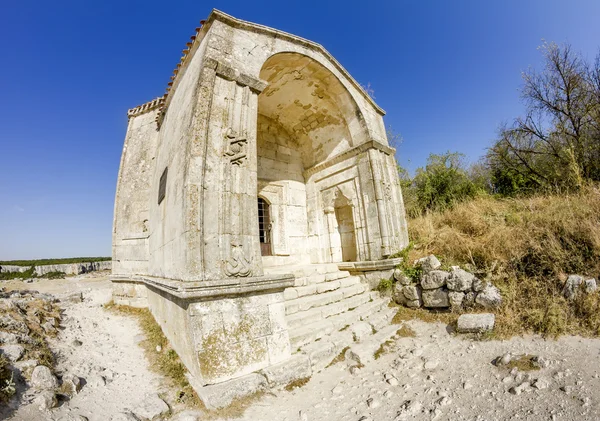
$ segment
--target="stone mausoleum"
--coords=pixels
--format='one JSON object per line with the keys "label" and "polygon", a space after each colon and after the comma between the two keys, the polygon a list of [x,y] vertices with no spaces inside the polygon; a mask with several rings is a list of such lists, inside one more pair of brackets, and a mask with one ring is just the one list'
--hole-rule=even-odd
{"label": "stone mausoleum", "polygon": [[236,397],[263,387],[281,385],[321,369],[355,338],[345,328],[360,322],[383,325],[389,314],[384,312],[386,302],[372,289],[382,278],[389,277],[398,260],[387,258],[407,245],[407,228],[393,148],[388,145],[381,108],[321,45],[268,27],[243,21],[214,10],[190,39],[163,96],[128,111],[129,121],[121,160],[115,204],[113,240],[113,274],[114,298],[117,303],[149,308],[189,371],[190,383],[209,407],[225,406]]}

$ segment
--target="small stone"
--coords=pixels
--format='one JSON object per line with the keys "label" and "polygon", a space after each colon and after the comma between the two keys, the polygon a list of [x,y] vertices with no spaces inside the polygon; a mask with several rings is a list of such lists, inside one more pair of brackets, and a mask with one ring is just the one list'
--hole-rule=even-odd
{"label": "small stone", "polygon": [[473,385],[472,384],[468,382],[464,382],[463,384],[463,388],[464,390],[468,390],[473,388]]}
{"label": "small stone", "polygon": [[449,272],[438,270],[433,270],[429,272],[424,273],[421,279],[421,285],[424,290],[430,290],[440,288],[446,285],[447,280],[449,276]]}
{"label": "small stone", "polygon": [[502,381],[504,384],[508,384],[513,382],[514,381],[512,376],[507,376],[503,378]]}
{"label": "small stone", "polygon": [[76,347],[82,346],[83,343],[80,340],[76,339],[72,341],[72,345]]}
{"label": "small stone", "polygon": [[438,260],[436,256],[432,255],[431,255],[418,259],[415,263],[415,265],[421,267],[424,273],[430,272],[430,271],[438,269],[441,265],[440,261]]}
{"label": "small stone", "polygon": [[152,420],[165,415],[170,411],[169,406],[156,394],[146,394],[144,399],[137,409],[131,411],[139,418],[147,419]]}
{"label": "small stone", "polygon": [[449,275],[446,283],[448,288],[453,291],[459,291],[463,292],[466,291],[471,290],[473,282],[475,278],[474,275],[462,269],[457,269],[452,271]]}
{"label": "small stone", "polygon": [[451,291],[448,293],[449,303],[450,301],[450,306],[455,309],[458,309],[462,307],[462,303],[464,299],[465,295],[463,292]]}
{"label": "small stone", "polygon": [[523,382],[517,386],[513,387],[509,390],[509,393],[516,395],[520,395],[520,394],[529,390],[530,388],[530,383],[528,382]]}
{"label": "small stone", "polygon": [[353,375],[354,375],[360,372],[361,370],[360,366],[354,365],[349,368],[350,373]]}
{"label": "small stone", "polygon": [[540,390],[547,389],[550,385],[550,383],[548,379],[542,377],[533,381],[533,382],[532,386],[537,389]]}
{"label": "small stone", "polygon": [[439,365],[439,361],[435,360],[429,360],[424,363],[424,369],[427,370],[431,370],[435,369]]}
{"label": "small stone", "polygon": [[391,377],[386,380],[387,383],[392,386],[397,386],[399,383],[397,379],[393,377]]}
{"label": "small stone", "polygon": [[39,390],[52,389],[58,387],[58,381],[56,377],[52,374],[51,370],[47,366],[39,365],[34,368],[32,373],[30,382],[33,387]]}
{"label": "small stone", "polygon": [[162,347],[161,345],[157,345],[156,348],[156,352],[159,353],[162,351]]}
{"label": "small stone", "polygon": [[582,284],[585,292],[589,294],[596,291],[597,287],[596,280],[593,278],[585,278],[579,275],[569,275],[563,289],[563,295],[568,299],[574,299],[582,288]]}
{"label": "small stone", "polygon": [[23,346],[16,344],[9,345],[5,345],[0,348],[0,353],[6,356],[10,361],[15,362],[19,360],[23,355],[25,350]]}
{"label": "small stone", "polygon": [[498,289],[494,286],[488,285],[479,293],[477,295],[475,302],[485,308],[496,308],[500,306],[502,302],[502,298]]}
{"label": "small stone", "polygon": [[47,390],[40,393],[35,399],[35,403],[41,411],[47,411],[57,406],[58,402],[56,396],[54,392],[50,390]]}
{"label": "small stone", "polygon": [[388,390],[386,390],[383,394],[384,397],[389,398],[390,398],[394,396],[394,393],[392,391]]}
{"label": "small stone", "polygon": [[367,406],[370,408],[374,409],[379,407],[380,406],[380,402],[379,401],[374,399],[375,398],[370,398],[368,399],[367,400]]}
{"label": "small stone", "polygon": [[445,396],[441,398],[435,403],[440,406],[445,406],[449,405],[452,401],[448,396]]}
{"label": "small stone", "polygon": [[110,421],[139,421],[139,420],[135,415],[130,412],[123,412],[118,414],[111,417]]}
{"label": "small stone", "polygon": [[472,283],[472,287],[473,291],[478,292],[482,291],[485,288],[486,284],[486,283],[481,280],[477,278],[474,278]]}

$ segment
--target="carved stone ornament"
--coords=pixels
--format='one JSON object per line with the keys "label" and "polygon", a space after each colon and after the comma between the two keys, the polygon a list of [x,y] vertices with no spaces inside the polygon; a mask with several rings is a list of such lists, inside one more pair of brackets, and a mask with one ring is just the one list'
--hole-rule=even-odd
{"label": "carved stone ornament", "polygon": [[225,272],[228,276],[235,277],[246,277],[251,276],[252,272],[251,265],[252,267],[252,256],[249,260],[244,254],[243,245],[239,242],[231,242],[231,249],[230,256],[228,260],[225,265]]}
{"label": "carved stone ornament", "polygon": [[244,162],[247,157],[247,137],[243,135],[238,136],[236,132],[232,128],[228,128],[225,136],[228,141],[228,147],[225,156],[229,157],[232,165],[240,165]]}

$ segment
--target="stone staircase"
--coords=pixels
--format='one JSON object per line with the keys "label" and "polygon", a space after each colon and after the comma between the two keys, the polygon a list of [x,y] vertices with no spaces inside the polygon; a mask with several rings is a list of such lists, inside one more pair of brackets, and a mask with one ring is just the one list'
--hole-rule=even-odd
{"label": "stone staircase", "polygon": [[387,338],[397,331],[398,326],[389,326],[395,310],[388,308],[389,299],[382,298],[378,291],[370,291],[368,285],[361,283],[359,276],[352,276],[346,271],[340,271],[336,264],[315,264],[296,266],[280,266],[265,268],[265,272],[272,274],[293,273],[296,277],[295,286],[284,290],[287,321],[292,349],[292,353],[308,354],[313,371],[319,371],[326,366],[341,352],[349,346],[381,336]]}

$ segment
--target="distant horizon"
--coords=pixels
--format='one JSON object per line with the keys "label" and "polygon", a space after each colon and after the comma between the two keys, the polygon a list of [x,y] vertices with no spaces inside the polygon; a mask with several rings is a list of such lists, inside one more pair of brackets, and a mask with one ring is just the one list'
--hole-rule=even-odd
{"label": "distant horizon", "polygon": [[400,164],[412,173],[425,164],[429,153],[464,152],[467,162],[476,162],[496,136],[497,127],[523,114],[524,106],[520,99],[521,73],[529,68],[541,69],[544,60],[538,48],[545,40],[559,44],[567,42],[589,60],[595,57],[600,46],[600,1],[580,0],[571,2],[534,0],[487,3],[469,0],[456,4],[441,1],[419,2],[306,2],[299,4],[215,0],[210,6],[189,0],[166,6],[163,1],[144,1],[86,3],[67,0],[59,4],[38,1],[5,5],[0,31],[4,63],[0,75],[7,82],[0,110],[0,146],[5,158],[0,168],[0,258],[5,261],[51,259],[46,256],[110,256],[116,182],[127,122],[127,110],[162,95],[183,48],[200,20],[208,16],[213,7],[235,17],[285,31],[323,45],[361,85],[372,88],[375,102],[386,111],[385,123],[404,137],[396,156]]}

